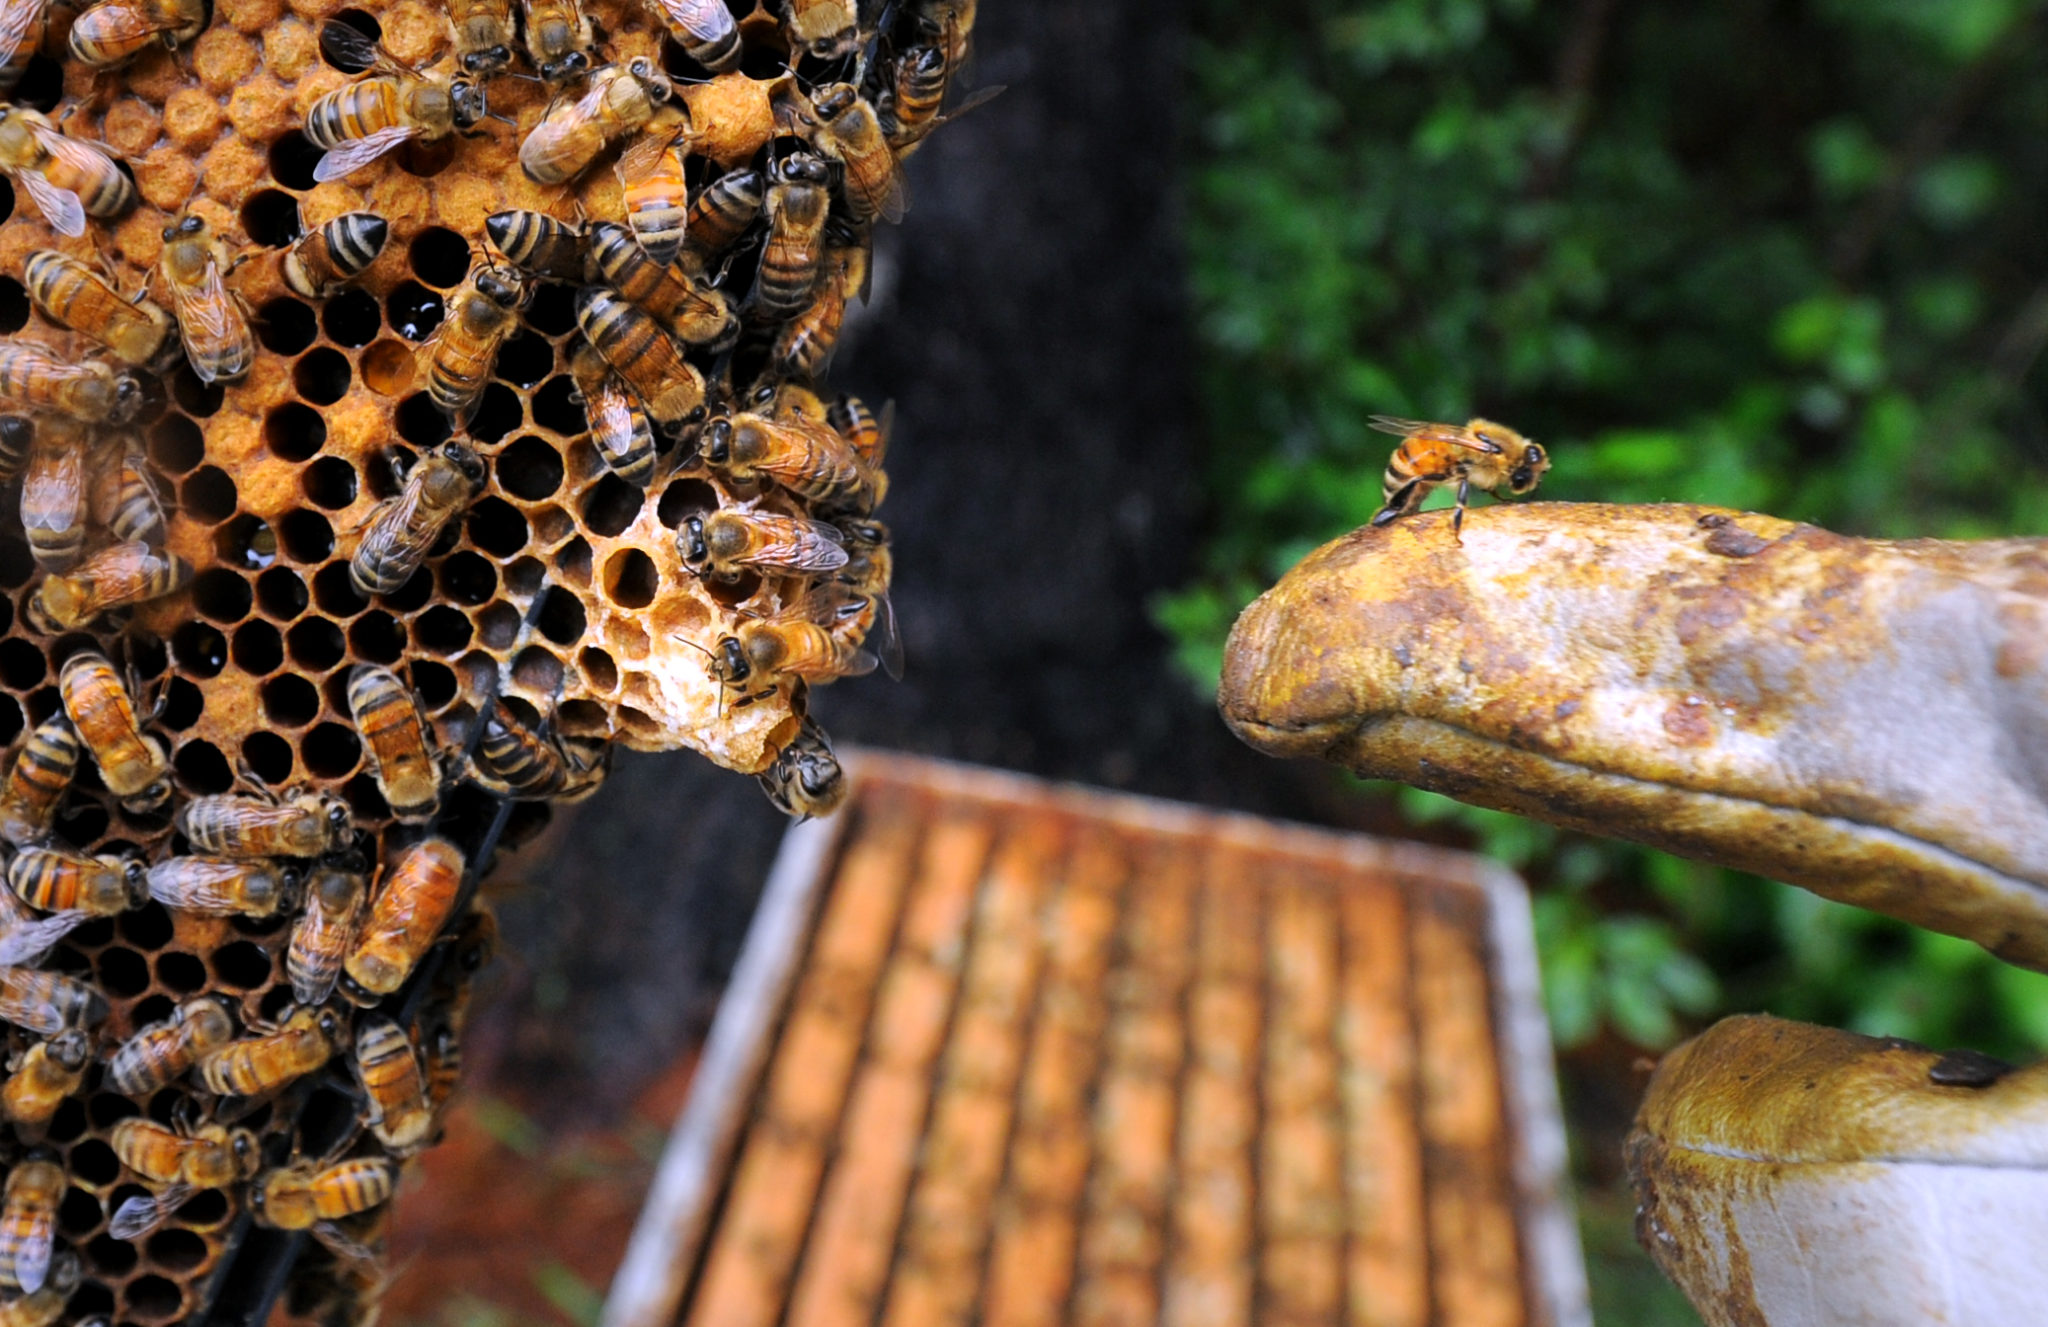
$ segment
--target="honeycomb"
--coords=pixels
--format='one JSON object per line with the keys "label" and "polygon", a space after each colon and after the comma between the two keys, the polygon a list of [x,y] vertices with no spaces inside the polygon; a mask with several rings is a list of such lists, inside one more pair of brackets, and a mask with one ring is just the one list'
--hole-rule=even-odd
{"label": "honeycomb", "polygon": [[[136,182],[140,205],[71,239],[57,235],[10,177],[0,178],[0,337],[47,346],[74,363],[95,345],[33,309],[21,277],[30,254],[49,247],[102,266],[118,289],[172,304],[155,271],[171,220],[193,213],[239,257],[226,282],[248,311],[258,348],[246,379],[207,385],[184,362],[154,378],[133,422],[95,431],[87,466],[139,446],[168,515],[163,545],[193,572],[183,589],[61,632],[30,608],[43,579],[9,486],[0,499],[0,742],[15,744],[61,708],[59,669],[82,650],[100,650],[128,677],[147,734],[164,745],[174,786],[169,804],[149,809],[110,794],[88,753],[54,814],[54,847],[161,862],[190,851],[172,816],[193,797],[265,786],[337,795],[353,817],[356,859],[375,896],[397,853],[429,832],[459,846],[467,867],[454,915],[404,986],[375,1006],[404,1025],[419,1051],[446,1046],[460,1029],[470,975],[491,949],[489,913],[472,892],[496,854],[539,831],[547,805],[506,799],[461,775],[483,716],[500,700],[517,722],[590,751],[692,749],[739,773],[760,774],[802,736],[805,682],[771,676],[728,688],[709,665],[742,621],[800,610],[807,581],[750,571],[731,584],[690,574],[675,534],[686,518],[748,501],[785,516],[818,514],[782,487],[722,481],[700,460],[701,418],[670,439],[646,489],[614,475],[594,445],[569,363],[578,346],[575,283],[541,281],[496,358],[474,415],[457,431],[429,397],[419,355],[486,246],[485,218],[510,208],[594,221],[622,215],[612,151],[566,186],[537,186],[520,170],[519,146],[549,108],[552,90],[526,74],[525,55],[487,84],[492,120],[434,143],[412,142],[342,179],[317,182],[307,108],[358,75],[321,36],[335,24],[377,39],[398,64],[450,72],[452,32],[444,6],[412,0],[215,0],[203,31],[174,50],[152,44],[124,68],[96,71],[65,57],[73,11],[56,8],[13,96],[77,138],[104,142]],[[266,1171],[293,1161],[381,1155],[347,1051],[266,1099],[215,1099],[186,1077],[138,1101],[102,1084],[112,1050],[200,995],[225,999],[241,1038],[278,1024],[294,1007],[283,959],[298,917],[294,906],[268,918],[207,916],[154,901],[84,923],[43,964],[90,983],[107,1001],[81,1085],[42,1126],[18,1125],[0,1140],[0,1163],[53,1155],[69,1180],[55,1213],[58,1258],[80,1260],[66,1321],[104,1313],[117,1325],[264,1319],[274,1302],[303,1321],[353,1321],[370,1311],[382,1268],[254,1221],[245,1183],[202,1189],[145,1236],[116,1240],[108,1223],[125,1201],[152,1193],[114,1152],[112,1129],[135,1114],[184,1129],[220,1121],[256,1131]],[[819,86],[850,77],[879,102],[893,73],[936,44],[958,68],[973,8],[953,0],[867,8],[836,48],[808,39],[854,7],[808,0],[733,11],[742,45],[738,68],[713,77],[638,4],[587,0],[603,62],[656,61],[689,115],[686,168],[691,189],[808,146],[816,119],[778,114]],[[399,493],[404,469],[453,436],[484,457],[488,477],[415,574],[393,594],[365,598],[350,581],[349,558],[379,503]],[[352,668],[389,667],[413,693],[446,760],[439,810],[425,826],[394,818],[347,700]],[[315,303],[287,286],[280,263],[289,245],[333,218],[362,210],[388,222],[388,242],[362,275]],[[706,417],[748,408],[770,386],[776,323],[747,304],[735,346],[686,351],[707,382]],[[765,223],[757,216],[716,274],[737,301],[753,282]],[[864,256],[871,225],[850,225],[846,172],[836,167],[830,197],[842,265]],[[376,1255],[385,1208],[337,1224]],[[4,1025],[9,1068],[40,1041],[24,1027]],[[364,1013],[337,993],[326,1006],[352,1022]],[[88,555],[113,540],[89,526]]]}

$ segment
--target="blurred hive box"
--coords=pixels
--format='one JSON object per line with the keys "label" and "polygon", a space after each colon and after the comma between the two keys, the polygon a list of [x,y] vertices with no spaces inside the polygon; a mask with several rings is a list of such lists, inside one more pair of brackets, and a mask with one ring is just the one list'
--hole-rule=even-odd
{"label": "blurred hive box", "polygon": [[850,760],[856,791],[839,817],[792,830],[607,1308],[606,1327],[868,1324],[1339,1324],[1563,1327],[1588,1322],[1577,1238],[1561,1196],[1564,1151],[1524,893],[1511,873],[1468,855],[1326,832],[927,761],[865,753]]}

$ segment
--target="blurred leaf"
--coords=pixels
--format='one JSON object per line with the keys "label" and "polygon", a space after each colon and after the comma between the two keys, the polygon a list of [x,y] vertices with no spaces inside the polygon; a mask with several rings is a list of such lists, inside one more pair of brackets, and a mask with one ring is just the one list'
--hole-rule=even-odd
{"label": "blurred leaf", "polygon": [[536,1288],[548,1302],[577,1327],[595,1327],[601,1317],[603,1308],[603,1294],[573,1270],[560,1262],[550,1259],[537,1264],[529,1274]]}

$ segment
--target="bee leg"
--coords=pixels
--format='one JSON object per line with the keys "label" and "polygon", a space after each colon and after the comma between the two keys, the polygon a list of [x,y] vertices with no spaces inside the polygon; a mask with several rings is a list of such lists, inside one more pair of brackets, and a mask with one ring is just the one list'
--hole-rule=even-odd
{"label": "bee leg", "polygon": [[1371,520],[1370,525],[1381,528],[1413,510],[1427,493],[1426,480],[1420,478],[1410,481],[1386,495],[1381,509]]}
{"label": "bee leg", "polygon": [[1470,487],[1469,479],[1460,479],[1458,487],[1456,501],[1452,523],[1454,541],[1461,543],[1461,534],[1462,520],[1467,507]]}

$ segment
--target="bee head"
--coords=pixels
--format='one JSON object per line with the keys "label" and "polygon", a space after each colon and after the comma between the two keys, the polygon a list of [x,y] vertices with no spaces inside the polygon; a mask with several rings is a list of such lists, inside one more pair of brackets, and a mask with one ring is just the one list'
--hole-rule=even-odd
{"label": "bee head", "polygon": [[130,858],[123,864],[122,873],[125,890],[131,908],[140,908],[150,900],[147,869],[140,860]]}
{"label": "bee head", "polygon": [[579,76],[588,70],[590,62],[587,54],[579,49],[567,53],[558,59],[544,63],[539,70],[542,80],[551,83],[560,83]]}
{"label": "bee head", "polygon": [[746,650],[737,636],[728,635],[721,638],[712,660],[712,671],[719,680],[730,685],[736,685],[748,679],[752,671]]}
{"label": "bee head", "polygon": [[709,466],[721,467],[731,463],[733,448],[733,425],[730,417],[721,417],[712,421],[705,431],[702,451],[704,460]]}
{"label": "bee head", "polygon": [[183,236],[187,237],[201,235],[207,228],[204,219],[197,215],[188,213],[183,215],[162,231],[161,238],[168,242]]}
{"label": "bee head", "polygon": [[487,476],[486,467],[481,457],[470,447],[460,442],[450,441],[441,445],[441,454],[473,486],[482,486]]}
{"label": "bee head", "polygon": [[678,554],[685,566],[698,575],[702,576],[709,559],[709,549],[705,538],[703,517],[696,515],[686,518],[679,528],[676,535]]}
{"label": "bee head", "polygon": [[640,83],[649,96],[656,101],[665,101],[671,98],[673,89],[670,80],[657,69],[653,61],[646,57],[636,57],[628,63],[627,73]]}
{"label": "bee head", "polygon": [[1509,474],[1509,486],[1511,492],[1518,495],[1525,494],[1536,488],[1542,476],[1551,464],[1546,452],[1539,444],[1528,442],[1521,458]]}
{"label": "bee head", "polygon": [[131,374],[123,372],[114,378],[113,400],[107,421],[112,424],[122,424],[133,418],[142,405],[144,390],[141,380]]}
{"label": "bee head", "polygon": [[235,1162],[237,1174],[243,1178],[252,1178],[260,1167],[261,1155],[256,1134],[245,1128],[237,1128],[230,1133],[229,1148]]}
{"label": "bee head", "polygon": [[501,44],[466,53],[461,57],[460,65],[466,74],[483,76],[502,68],[510,63],[511,53],[508,46]]}
{"label": "bee head", "polygon": [[838,83],[825,88],[814,97],[812,103],[819,115],[829,122],[837,119],[851,107],[858,96],[856,89],[848,83]]}
{"label": "bee head", "polygon": [[487,95],[484,85],[459,78],[450,82],[449,93],[453,107],[453,121],[456,128],[466,130],[488,115]]}
{"label": "bee head", "polygon": [[524,303],[527,293],[525,284],[512,269],[494,266],[480,271],[475,278],[476,287],[487,299],[505,309],[515,309]]}

